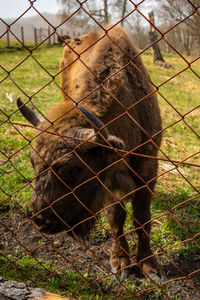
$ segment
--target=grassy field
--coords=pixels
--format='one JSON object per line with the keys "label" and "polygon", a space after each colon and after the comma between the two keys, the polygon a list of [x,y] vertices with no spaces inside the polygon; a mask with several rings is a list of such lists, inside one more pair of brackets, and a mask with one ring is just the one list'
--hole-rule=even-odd
{"label": "grassy field", "polygon": [[[168,69],[153,65],[151,52],[144,52],[142,56],[144,63],[149,71],[153,82],[158,88],[158,95],[163,121],[164,133],[162,146],[159,154],[160,160],[159,177],[156,189],[156,196],[152,204],[152,216],[153,220],[152,243],[155,252],[165,251],[168,257],[182,256],[187,259],[194,254],[200,244],[200,199],[199,195],[200,189],[200,183],[199,168],[200,164],[199,143],[200,128],[199,123],[200,118],[199,95],[199,79],[196,74],[200,75],[200,61],[190,57],[186,58],[191,67],[181,58],[175,54],[164,54],[165,59],[172,64],[174,68]],[[43,45],[31,53],[27,50],[15,49],[7,51],[2,41],[0,48],[1,65],[0,70],[0,171],[0,221],[6,211],[19,209],[25,212],[29,209],[29,202],[31,193],[30,182],[33,176],[33,171],[31,166],[29,154],[30,150],[29,140],[34,134],[34,129],[17,124],[11,125],[5,120],[26,125],[26,121],[16,109],[16,102],[10,102],[5,93],[12,94],[15,100],[19,94],[24,101],[31,97],[34,105],[44,114],[49,106],[53,103],[61,101],[61,96],[57,83],[59,85],[58,66],[62,53],[62,47],[56,46],[48,47]],[[65,294],[64,282],[68,284],[68,289],[76,290],[76,296],[81,299],[94,299],[95,293],[87,285],[79,291],[77,287],[84,283],[84,279],[73,270],[69,271],[64,275],[57,274],[57,279],[50,276],[46,279],[47,273],[32,257],[27,256],[17,259],[17,266],[25,272],[31,271],[29,281],[37,282],[37,285],[52,291],[56,291]],[[25,280],[22,274],[16,271],[9,262],[14,258],[5,252],[0,259],[0,275],[8,279]],[[126,220],[126,230],[132,230],[131,214]],[[46,269],[52,271],[54,267],[49,261],[42,261]],[[105,279],[102,285],[113,285],[112,279]],[[106,217],[102,217],[101,221],[107,229]],[[90,281],[95,280],[92,274],[86,274]],[[126,286],[134,291],[134,287],[128,281]],[[168,258],[163,255],[163,264],[167,264]],[[130,242],[131,247],[136,246],[133,238]],[[154,296],[159,298],[158,288]],[[126,207],[131,212],[129,202]],[[94,233],[92,238],[96,238],[98,234]],[[175,161],[176,169],[171,161],[167,160]],[[143,288],[147,283],[142,282]],[[102,299],[97,295],[95,299]],[[183,162],[186,164],[180,164],[176,162]],[[101,231],[101,235],[107,234]]]}

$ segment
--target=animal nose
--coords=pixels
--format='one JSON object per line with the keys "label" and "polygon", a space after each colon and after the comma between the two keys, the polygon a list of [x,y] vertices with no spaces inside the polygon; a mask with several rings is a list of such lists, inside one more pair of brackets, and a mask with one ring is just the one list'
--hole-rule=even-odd
{"label": "animal nose", "polygon": [[47,233],[51,233],[52,229],[51,231],[51,224],[49,220],[48,219],[44,219],[41,214],[40,214],[33,216],[33,211],[32,213],[32,220],[37,229],[42,232]]}

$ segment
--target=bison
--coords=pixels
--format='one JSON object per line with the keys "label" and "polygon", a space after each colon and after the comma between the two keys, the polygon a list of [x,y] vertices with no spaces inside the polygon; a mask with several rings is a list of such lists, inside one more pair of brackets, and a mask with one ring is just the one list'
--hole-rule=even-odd
{"label": "bison", "polygon": [[127,278],[129,273],[130,257],[128,244],[123,229],[126,216],[125,199],[132,199],[133,219],[138,239],[136,258],[142,272],[149,277],[158,280],[165,280],[164,270],[158,262],[150,247],[150,203],[156,180],[158,166],[157,160],[150,157],[156,157],[161,141],[162,123],[156,95],[153,89],[149,75],[143,64],[141,59],[124,29],[120,26],[107,25],[107,27],[73,39],[65,46],[60,66],[61,83],[60,87],[64,101],[51,108],[46,117],[42,117],[32,110],[19,99],[17,101],[18,107],[26,119],[36,127],[37,131],[32,147],[31,160],[35,172],[34,183],[34,189],[31,199],[31,204],[33,211],[32,219],[35,224],[42,232],[53,233],[65,230],[75,237],[86,237],[101,212],[105,211],[111,230],[113,240],[110,253],[110,263],[112,272],[117,273],[121,271],[121,279]]}

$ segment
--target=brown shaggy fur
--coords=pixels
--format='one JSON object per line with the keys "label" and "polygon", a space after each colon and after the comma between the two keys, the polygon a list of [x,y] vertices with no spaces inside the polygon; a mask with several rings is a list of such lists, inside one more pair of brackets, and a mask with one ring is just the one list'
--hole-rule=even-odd
{"label": "brown shaggy fur", "polygon": [[[84,107],[103,121],[107,126],[109,133],[108,144],[118,148],[124,148],[128,151],[133,150],[139,153],[156,156],[158,151],[155,145],[160,146],[161,134],[154,135],[161,131],[161,118],[156,96],[153,91],[149,76],[140,58],[123,28],[119,26],[112,27],[107,25],[107,35],[102,29],[80,37],[79,39],[72,39],[64,49],[60,65],[62,94],[65,101],[52,108],[45,120],[40,122],[31,157],[36,177],[34,191],[31,202],[35,214],[34,220],[40,229],[47,232],[56,232],[64,229],[76,235],[84,236],[88,233],[100,210],[108,205],[106,212],[112,231],[113,238],[119,238],[113,242],[110,261],[113,272],[128,266],[130,262],[128,246],[126,239],[123,235],[123,227],[126,215],[123,202],[127,194],[133,201],[134,223],[137,228],[138,239],[137,258],[138,262],[142,260],[143,272],[147,274],[159,273],[161,269],[151,251],[149,242],[150,226],[150,206],[151,192],[154,188],[157,171],[157,161],[131,154],[122,159],[123,154],[105,147],[98,146],[82,150],[78,147],[73,151],[78,130],[92,128],[91,122],[73,104],[79,102]],[[126,268],[123,274],[126,278]],[[41,133],[41,129],[47,131]],[[148,255],[153,257],[147,259]]]}

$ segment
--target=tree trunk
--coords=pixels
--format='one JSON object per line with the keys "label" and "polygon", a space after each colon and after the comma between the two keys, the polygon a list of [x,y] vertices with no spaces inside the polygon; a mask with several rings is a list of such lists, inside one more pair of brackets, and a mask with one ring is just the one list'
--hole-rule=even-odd
{"label": "tree trunk", "polygon": [[107,0],[104,0],[104,22],[105,24],[109,22],[108,11],[108,5]]}
{"label": "tree trunk", "polygon": [[122,10],[121,20],[122,18],[121,24],[123,25],[124,20],[123,19],[125,15],[126,11],[126,8],[127,0],[124,0]]}
{"label": "tree trunk", "polygon": [[164,59],[160,50],[158,43],[154,43],[158,38],[157,32],[156,31],[153,25],[155,25],[154,16],[153,10],[150,14],[149,12],[150,23],[151,21],[149,34],[150,42],[155,44],[152,45],[153,58],[153,62],[160,61],[164,62]]}
{"label": "tree trunk", "polygon": [[[156,43],[152,45],[153,59],[154,64],[156,61],[160,61],[164,62],[164,59],[161,53],[160,48],[158,44],[159,43]],[[153,43],[157,40],[158,37],[156,31],[150,31],[149,34],[150,42]]]}

